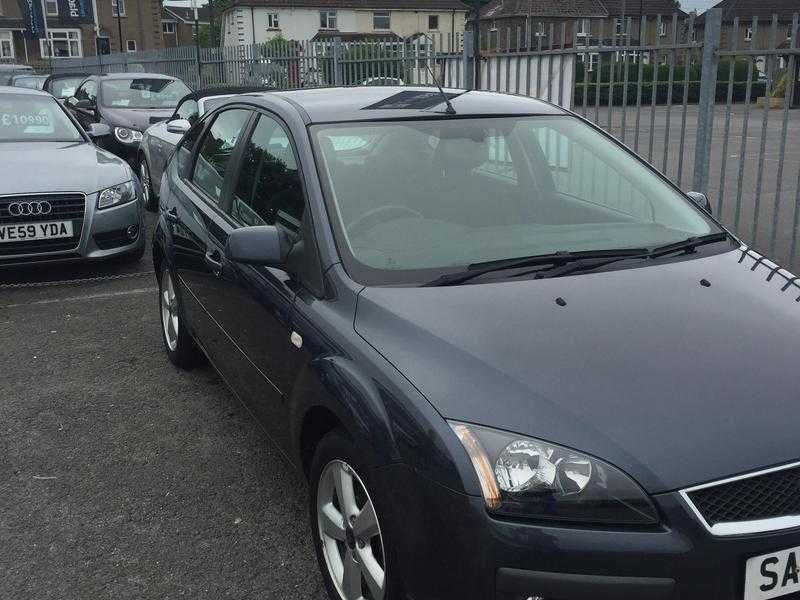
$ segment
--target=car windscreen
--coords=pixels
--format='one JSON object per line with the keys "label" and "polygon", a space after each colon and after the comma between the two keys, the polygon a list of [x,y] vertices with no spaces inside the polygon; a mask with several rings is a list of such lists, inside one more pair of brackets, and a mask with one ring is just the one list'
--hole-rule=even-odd
{"label": "car windscreen", "polygon": [[102,105],[111,108],[161,109],[174,109],[182,98],[192,91],[180,80],[153,78],[131,78],[129,79],[112,79],[103,81],[101,87],[101,97]]}
{"label": "car windscreen", "polygon": [[63,109],[55,98],[47,96],[37,96],[26,94],[0,94],[0,142],[52,141],[75,142],[85,141],[83,137],[77,128],[65,113]]}
{"label": "car windscreen", "polygon": [[20,87],[30,89],[36,89],[41,90],[47,78],[46,76],[27,76],[23,77],[16,77],[13,82],[14,87]]}
{"label": "car windscreen", "polygon": [[50,90],[54,97],[62,99],[72,97],[80,84],[86,77],[81,76],[77,76],[73,78],[59,78],[51,80]]}
{"label": "car windscreen", "polygon": [[340,252],[350,275],[364,284],[418,283],[476,263],[565,252],[656,247],[721,230],[695,205],[624,148],[574,116],[548,116],[446,119],[319,125],[310,128],[322,164],[320,170]]}

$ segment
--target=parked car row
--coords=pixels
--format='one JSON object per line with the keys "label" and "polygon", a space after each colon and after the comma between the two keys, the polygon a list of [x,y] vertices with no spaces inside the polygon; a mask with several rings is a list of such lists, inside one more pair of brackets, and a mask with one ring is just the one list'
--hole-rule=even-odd
{"label": "parked car row", "polygon": [[[141,211],[159,195],[152,254],[159,292],[158,323],[166,355],[180,369],[208,359],[309,484],[308,507],[318,562],[331,600],[596,598],[760,600],[799,593],[800,457],[791,413],[799,386],[797,277],[749,249],[713,218],[705,195],[685,193],[608,134],[571,112],[531,99],[485,92],[370,86],[348,89],[178,94],[179,83],[148,74],[87,77],[64,107],[43,92],[0,87],[0,141],[23,145],[9,155],[14,173],[39,154],[51,156],[54,182],[22,177],[8,206],[0,203],[0,266],[6,248],[88,239],[84,257],[94,258],[107,230],[138,235],[116,252],[141,252]],[[126,161],[91,145],[78,120],[99,140],[113,133],[116,151],[140,167],[143,187]],[[58,190],[84,189],[87,220],[81,223],[79,205],[57,204]]]}

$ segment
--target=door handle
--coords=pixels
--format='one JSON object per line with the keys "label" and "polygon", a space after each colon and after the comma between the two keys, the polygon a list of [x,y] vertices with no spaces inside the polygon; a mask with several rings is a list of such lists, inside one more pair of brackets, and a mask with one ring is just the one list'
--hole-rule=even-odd
{"label": "door handle", "polygon": [[215,276],[220,277],[222,273],[223,265],[223,258],[219,250],[213,250],[205,254],[205,261]]}
{"label": "door handle", "polygon": [[179,217],[178,212],[176,207],[173,207],[165,211],[165,215],[168,221],[175,223],[179,222]]}

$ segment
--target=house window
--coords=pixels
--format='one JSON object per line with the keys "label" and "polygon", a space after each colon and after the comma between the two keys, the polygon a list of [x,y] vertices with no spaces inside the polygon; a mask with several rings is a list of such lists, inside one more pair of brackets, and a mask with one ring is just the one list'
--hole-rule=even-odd
{"label": "house window", "polygon": [[590,19],[581,19],[578,23],[578,27],[577,36],[580,37],[587,37],[590,33]]}
{"label": "house window", "polygon": [[136,40],[127,40],[127,52],[130,53],[135,53],[137,50],[137,45]]}
{"label": "house window", "polygon": [[40,49],[42,57],[64,58],[75,57],[82,57],[82,48],[81,43],[80,30],[74,29],[51,29],[47,31],[48,39],[40,39]]}
{"label": "house window", "polygon": [[125,1],[123,0],[111,0],[112,12],[112,17],[122,16],[126,16]]}
{"label": "house window", "polygon": [[659,37],[666,37],[667,33],[667,23],[662,21],[659,25],[658,28],[658,33]]}
{"label": "house window", "polygon": [[546,37],[545,23],[541,22],[536,23],[535,35],[538,37]]}
{"label": "house window", "polygon": [[335,10],[324,10],[320,12],[320,29],[337,29],[337,14]]}
{"label": "house window", "polygon": [[373,30],[390,30],[390,11],[374,11],[373,14]]}
{"label": "house window", "polygon": [[162,32],[165,34],[175,34],[176,30],[176,23],[173,21],[162,21]]}
{"label": "house window", "polygon": [[13,59],[14,55],[13,32],[9,31],[0,31],[0,59]]}
{"label": "house window", "polygon": [[597,63],[598,57],[598,53],[591,53],[585,54],[579,54],[579,59],[586,67],[588,72],[593,72]]}
{"label": "house window", "polygon": [[269,13],[267,16],[267,28],[271,30],[276,30],[280,28],[279,17],[278,13]]}
{"label": "house window", "polygon": [[428,20],[428,29],[432,31],[439,31],[439,15],[429,15]]}
{"label": "house window", "polygon": [[746,29],[745,34],[745,41],[750,41],[752,40],[753,30],[752,26],[748,26]]}
{"label": "house window", "polygon": [[624,26],[623,19],[621,18],[615,18],[614,23],[615,34],[618,35],[624,35]]}
{"label": "house window", "polygon": [[58,0],[45,0],[46,16],[58,16]]}

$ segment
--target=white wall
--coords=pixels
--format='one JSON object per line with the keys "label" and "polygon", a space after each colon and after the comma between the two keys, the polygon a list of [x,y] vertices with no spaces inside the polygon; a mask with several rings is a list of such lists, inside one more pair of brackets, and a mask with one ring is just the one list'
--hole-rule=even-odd
{"label": "white wall", "polygon": [[[279,36],[289,40],[311,40],[320,30],[320,9],[298,8],[237,7],[224,12],[225,22],[223,32],[224,45],[261,43]],[[454,23],[456,33],[464,32],[465,12],[461,11],[457,12],[453,21],[453,12],[434,11],[392,10],[391,15],[391,31],[402,37],[407,37],[416,33],[441,34],[446,37],[451,33]],[[337,9],[337,29],[342,32],[377,33],[373,28],[372,10]],[[428,15],[439,15],[439,32],[428,32]],[[278,13],[280,30],[268,30],[268,14]]]}

